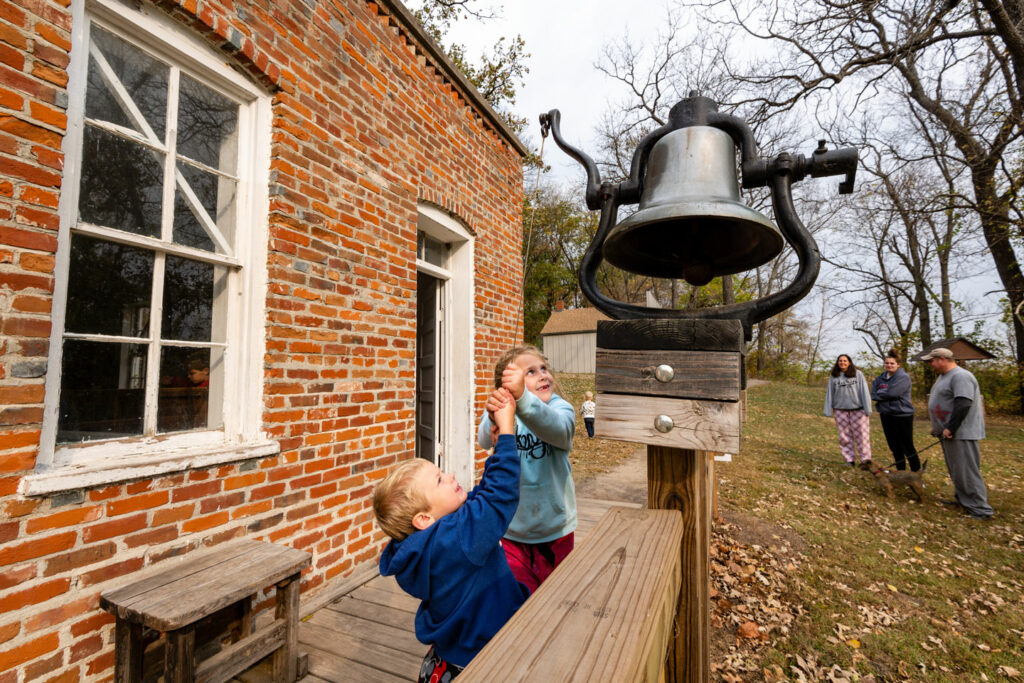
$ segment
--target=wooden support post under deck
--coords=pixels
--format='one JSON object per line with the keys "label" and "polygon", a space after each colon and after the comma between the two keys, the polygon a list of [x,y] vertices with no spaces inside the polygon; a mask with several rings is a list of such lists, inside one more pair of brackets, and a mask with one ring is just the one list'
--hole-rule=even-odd
{"label": "wooden support post under deck", "polygon": [[683,537],[681,546],[682,582],[675,620],[674,637],[670,642],[666,666],[666,680],[673,683],[702,683],[710,680],[709,634],[710,630],[710,605],[709,590],[712,486],[711,469],[711,454],[707,452],[648,445],[648,508],[681,510],[683,517]]}

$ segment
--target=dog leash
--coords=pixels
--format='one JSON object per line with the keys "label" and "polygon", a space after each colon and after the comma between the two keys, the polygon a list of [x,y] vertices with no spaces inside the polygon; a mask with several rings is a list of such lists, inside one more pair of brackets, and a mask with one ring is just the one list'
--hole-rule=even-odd
{"label": "dog leash", "polygon": [[[938,440],[926,447],[917,451],[918,455],[928,450],[941,443],[942,439],[938,439]],[[904,459],[896,461],[890,464],[887,468],[908,462],[904,457]]]}

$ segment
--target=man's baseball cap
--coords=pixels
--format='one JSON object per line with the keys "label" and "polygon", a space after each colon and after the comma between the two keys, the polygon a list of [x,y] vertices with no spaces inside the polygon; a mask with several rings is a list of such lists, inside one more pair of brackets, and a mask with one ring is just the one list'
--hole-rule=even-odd
{"label": "man's baseball cap", "polygon": [[936,358],[952,359],[954,356],[953,352],[949,349],[940,347],[933,350],[926,354],[921,356],[921,360],[929,360]]}

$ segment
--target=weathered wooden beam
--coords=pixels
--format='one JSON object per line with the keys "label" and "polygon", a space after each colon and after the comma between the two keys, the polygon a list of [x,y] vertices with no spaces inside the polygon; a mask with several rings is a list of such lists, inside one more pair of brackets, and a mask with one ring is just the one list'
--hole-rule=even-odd
{"label": "weathered wooden beam", "polygon": [[666,350],[679,349],[744,353],[742,324],[738,320],[690,319],[629,319],[627,320],[599,321],[597,327],[597,347],[605,349],[653,350]]}
{"label": "weathered wooden beam", "polygon": [[[701,401],[686,399],[610,394],[600,395],[595,422],[595,435],[600,437],[642,443],[649,445],[733,453],[739,451],[741,427],[739,402]],[[669,431],[661,432],[655,425],[656,418],[663,415],[669,417],[674,425]]]}
{"label": "weathered wooden beam", "polygon": [[[715,400],[736,402],[740,400],[743,356],[734,352],[675,350],[635,350],[599,348],[596,353],[596,391],[603,392]],[[658,372],[658,367],[670,369],[668,378]]]}

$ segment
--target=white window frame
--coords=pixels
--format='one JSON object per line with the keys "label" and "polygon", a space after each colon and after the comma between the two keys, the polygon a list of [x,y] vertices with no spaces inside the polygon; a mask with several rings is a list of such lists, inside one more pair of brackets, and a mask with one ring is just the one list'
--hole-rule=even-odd
{"label": "white window frame", "polygon": [[438,464],[440,468],[455,475],[458,482],[468,491],[474,481],[474,469],[477,416],[473,414],[476,378],[474,372],[475,346],[474,303],[475,281],[474,252],[474,237],[455,217],[432,205],[422,204],[418,207],[417,229],[449,246],[446,266],[441,268],[417,259],[417,270],[441,279],[444,283],[438,294],[439,308],[443,313],[439,321],[437,366],[445,371],[437,380],[439,420],[435,426],[440,456]]}
{"label": "white window frame", "polygon": [[[19,491],[24,495],[41,495],[275,454],[281,448],[262,431],[263,356],[265,347],[265,318],[271,125],[270,96],[242,74],[232,69],[209,45],[158,10],[144,3],[137,10],[114,0],[72,0],[72,47],[69,74],[68,128],[62,147],[66,162],[59,207],[60,226],[42,434],[35,472],[22,480]],[[230,344],[224,354],[224,387],[232,387],[231,400],[223,400],[223,428],[143,437],[129,437],[56,445],[61,369],[72,232],[146,247],[147,238],[95,226],[77,226],[85,93],[88,65],[88,29],[94,22],[240,103],[237,226],[233,256],[215,260],[230,267],[225,340]],[[209,261],[209,253],[182,247],[180,254]]]}

